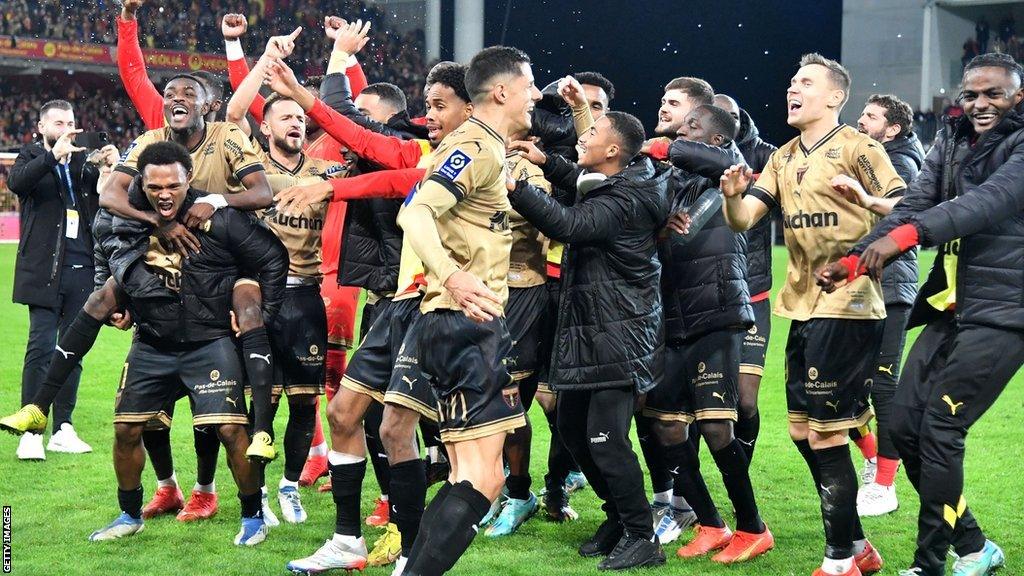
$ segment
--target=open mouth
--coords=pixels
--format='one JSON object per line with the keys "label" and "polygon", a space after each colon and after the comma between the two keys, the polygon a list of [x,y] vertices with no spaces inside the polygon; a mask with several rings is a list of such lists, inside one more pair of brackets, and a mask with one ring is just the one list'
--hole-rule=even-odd
{"label": "open mouth", "polygon": [[971,115],[973,121],[978,124],[985,125],[989,124],[996,120],[999,117],[994,113],[987,112],[983,113],[976,113]]}
{"label": "open mouth", "polygon": [[664,124],[669,124],[672,120],[671,116],[666,114],[660,114],[658,117],[659,123]]}
{"label": "open mouth", "polygon": [[303,134],[300,130],[296,129],[292,129],[287,132],[286,135],[289,138],[302,138]]}
{"label": "open mouth", "polygon": [[166,219],[172,217],[174,214],[174,203],[173,199],[159,199],[156,206],[160,216]]}
{"label": "open mouth", "polygon": [[428,139],[435,140],[441,131],[441,127],[436,124],[427,124],[426,127],[428,131]]}
{"label": "open mouth", "polygon": [[171,110],[171,114],[172,120],[180,121],[188,117],[189,111],[187,107],[180,105],[175,105]]}
{"label": "open mouth", "polygon": [[796,99],[790,99],[788,102],[788,111],[793,112],[802,108],[802,102]]}

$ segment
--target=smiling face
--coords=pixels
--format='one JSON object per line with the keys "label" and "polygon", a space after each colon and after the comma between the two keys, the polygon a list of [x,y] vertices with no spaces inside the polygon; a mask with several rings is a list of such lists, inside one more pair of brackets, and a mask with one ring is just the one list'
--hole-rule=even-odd
{"label": "smiling face", "polygon": [[300,105],[292,100],[281,100],[274,103],[270,108],[260,128],[262,134],[268,138],[272,147],[282,151],[286,154],[291,155],[300,153],[305,143],[306,135],[306,116]]}
{"label": "smiling face", "polygon": [[508,128],[509,134],[528,130],[532,127],[532,114],[536,101],[540,100],[542,95],[535,84],[531,64],[523,62],[519,64],[521,73],[506,79],[503,83],[505,112],[510,121]]}
{"label": "smiling face", "polygon": [[677,132],[677,136],[682,139],[688,141],[699,142],[710,145],[719,146],[722,141],[722,137],[707,129],[709,123],[710,114],[706,111],[698,109],[688,114],[685,120]]}
{"label": "smiling face", "polygon": [[972,69],[965,73],[959,100],[976,133],[981,134],[995,127],[1006,114],[1022,101],[1024,95],[1018,77],[1004,68],[993,66],[986,66]]}
{"label": "smiling face", "polygon": [[451,87],[436,81],[427,87],[425,97],[426,111],[425,116],[428,133],[428,139],[433,146],[437,146],[443,138],[460,126],[472,115],[472,105],[459,98]]}
{"label": "smiling face", "polygon": [[839,89],[830,81],[827,68],[819,64],[811,64],[801,67],[793,77],[786,94],[788,115],[787,120],[788,124],[798,129],[808,126],[830,114],[838,115],[839,108],[842,104],[845,96],[843,90]]}
{"label": "smiling face", "polygon": [[203,126],[204,117],[209,111],[205,91],[199,82],[188,78],[179,77],[172,80],[165,87],[163,93],[163,103],[164,115],[170,128],[177,132],[188,132],[199,129]]}
{"label": "smiling face", "polygon": [[180,163],[158,165],[154,164],[146,165],[142,173],[142,186],[144,193],[162,221],[171,221],[176,218],[188,191],[189,174]]}
{"label": "smiling face", "polygon": [[677,132],[695,105],[688,95],[682,91],[677,89],[666,90],[661,100],[661,106],[658,112],[658,122],[654,132],[660,136],[673,137]]}
{"label": "smiling face", "polygon": [[595,122],[591,129],[579,136],[576,148],[578,156],[578,165],[583,168],[591,170],[613,158],[617,157],[621,146],[612,127],[610,120],[606,117],[602,117]]}

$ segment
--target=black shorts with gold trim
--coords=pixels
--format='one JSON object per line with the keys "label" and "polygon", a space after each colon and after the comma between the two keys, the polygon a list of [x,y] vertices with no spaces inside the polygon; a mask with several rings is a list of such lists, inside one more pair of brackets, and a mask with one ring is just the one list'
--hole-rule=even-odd
{"label": "black shorts with gold trim", "polygon": [[350,360],[341,381],[342,387],[370,396],[382,404],[390,383],[396,358],[400,355],[402,343],[409,326],[420,315],[419,308],[421,298],[410,298],[397,301],[382,298],[375,306],[373,323]]}
{"label": "black shorts with gold trim", "polygon": [[505,308],[507,325],[512,339],[512,349],[506,365],[514,381],[518,382],[529,379],[537,374],[538,362],[540,358],[540,349],[543,339],[542,332],[545,327],[545,316],[548,312],[547,302],[549,289],[544,285],[525,288],[509,288],[509,299]]}
{"label": "black shorts with gold trim", "polygon": [[424,314],[417,326],[421,371],[427,376],[437,395],[440,418],[439,425],[442,440],[447,443],[472,440],[514,430],[526,424],[520,396],[504,363],[513,345],[503,316],[488,322],[475,322],[457,310],[436,310]]}
{"label": "black shorts with gold trim", "polygon": [[666,346],[665,380],[648,394],[642,414],[655,419],[690,423],[696,420],[737,420],[739,365],[744,330],[738,328],[718,330],[711,332],[678,346]]}
{"label": "black shorts with gold trim", "polygon": [[327,324],[325,306],[317,284],[286,287],[280,310],[271,323],[268,330],[274,359],[274,377],[271,396],[310,394],[317,395],[324,393],[325,371],[325,356],[327,345]]}
{"label": "black shorts with gold trim", "polygon": [[231,337],[225,336],[209,342],[175,346],[164,343],[151,343],[142,338],[136,339],[128,354],[115,402],[114,423],[146,423],[152,419],[164,416],[168,425],[170,420],[165,411],[167,405],[179,397],[183,390],[188,395],[192,409],[194,426],[229,424],[247,425],[248,421],[243,389],[244,370],[236,345]]}
{"label": "black shorts with gold trim", "polygon": [[806,321],[792,321],[786,346],[787,404],[790,423],[808,423],[810,429],[820,432],[834,432],[862,426],[870,421],[873,415],[868,399],[884,328],[884,320],[814,318]]}
{"label": "black shorts with gold trim", "polygon": [[394,364],[387,390],[384,395],[384,402],[412,410],[433,422],[437,422],[439,418],[437,398],[428,380],[420,370],[418,332],[417,326],[422,317],[417,308],[414,314],[409,315],[414,319],[405,331],[404,339],[394,360]]}
{"label": "black shorts with gold trim", "polygon": [[771,331],[771,305],[769,299],[765,299],[751,304],[754,312],[755,323],[744,335],[742,346],[739,373],[763,376],[767,352]]}

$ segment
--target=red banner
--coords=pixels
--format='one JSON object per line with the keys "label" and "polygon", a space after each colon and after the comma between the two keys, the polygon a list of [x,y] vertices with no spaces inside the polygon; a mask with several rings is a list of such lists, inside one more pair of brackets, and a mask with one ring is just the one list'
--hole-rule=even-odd
{"label": "red banner", "polygon": [[[53,40],[45,40],[18,37],[0,41],[0,57],[20,58],[32,60],[56,60],[60,61],[112,66],[116,64],[116,49],[112,46],[96,44],[84,44]],[[202,70],[217,73],[224,73],[227,69],[227,59],[222,55],[163,50],[142,50],[149,69],[166,69],[196,71]]]}

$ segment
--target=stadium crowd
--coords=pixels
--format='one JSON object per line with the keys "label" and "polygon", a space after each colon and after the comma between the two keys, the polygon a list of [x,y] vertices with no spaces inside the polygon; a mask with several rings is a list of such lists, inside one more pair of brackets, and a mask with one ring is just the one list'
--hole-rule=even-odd
{"label": "stadium crowd", "polygon": [[[859,576],[880,572],[885,562],[859,520],[897,510],[896,478],[901,467],[921,502],[915,553],[899,576],[944,576],[951,548],[954,576],[985,576],[1005,565],[1004,551],[983,533],[964,497],[964,439],[1024,362],[1024,262],[1020,167],[1024,161],[1024,69],[1007,53],[982,53],[966,62],[960,89],[927,153],[915,133],[912,107],[891,94],[848,103],[852,79],[841,63],[813,52],[802,57],[786,92],[788,122],[800,135],[778,146],[764,141],[742,104],[698,77],[666,78],[654,134],[614,104],[615,86],[602,72],[582,72],[536,87],[528,54],[502,45],[483,49],[467,63],[441,62],[424,71],[420,37],[406,59],[401,39],[371,33],[381,15],[356,2],[186,2],[169,25],[140,0],[131,0],[116,21],[102,2],[84,12],[125,32],[137,17],[156,42],[185,33],[196,50],[224,42],[232,90],[210,75],[183,72],[154,87],[133,38],[122,38],[121,78],[133,105],[89,110],[89,99],[29,98],[7,121],[9,133],[23,134],[31,117],[40,138],[23,143],[7,181],[23,204],[14,300],[29,306],[31,330],[22,381],[22,409],[0,419],[0,428],[19,435],[19,459],[44,460],[43,433],[52,424],[49,451],[89,452],[71,423],[81,362],[105,324],[136,331],[113,406],[117,517],[88,536],[93,543],[131,537],[153,516],[173,513],[183,523],[208,519],[218,511],[214,477],[223,445],[240,504],[239,546],[259,546],[279,524],[308,521],[300,491],[327,475],[336,515],[329,539],[307,556],[282,562],[293,574],[394,564],[393,576],[439,576],[453,568],[477,535],[509,538],[540,509],[557,522],[578,519],[569,495],[587,483],[603,502],[604,521],[576,550],[605,571],[665,565],[664,545],[688,536],[674,556],[732,564],[751,561],[777,546],[772,530],[793,530],[783,518],[762,518],[762,488],[750,473],[761,425],[758,398],[774,313],[791,321],[785,347],[788,432],[813,482],[786,487],[820,503],[825,553],[813,576]],[[197,461],[196,482],[187,503],[174,471],[170,430],[176,401],[189,396]],[[114,125],[137,125],[136,111],[148,128],[128,144],[87,147],[75,137],[76,120],[101,113]],[[551,431],[543,495],[532,490],[529,408],[536,401]],[[782,215],[789,271],[772,307],[771,214]],[[702,459],[719,470],[732,513],[722,517],[700,470]],[[358,505],[369,465],[382,494],[365,522]],[[926,283],[918,287],[918,248],[939,247]],[[4,25],[33,28],[31,7],[15,3]],[[359,346],[351,356],[357,295],[367,290]],[[281,447],[285,469],[274,493],[265,469]],[[146,504],[141,473],[148,459],[159,483]],[[363,524],[388,527],[371,549],[362,535]],[[844,105],[861,110],[855,127],[838,122]],[[394,85],[382,67],[385,60],[408,82]],[[286,401],[284,433],[275,436],[275,416]],[[321,426],[320,396],[326,393],[329,430]],[[409,116],[410,103],[423,99],[424,115]],[[851,441],[864,460],[860,475],[851,455]],[[635,424],[640,441],[639,457],[629,438]],[[904,332],[924,327],[912,344]]]}

